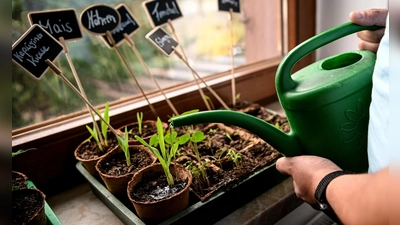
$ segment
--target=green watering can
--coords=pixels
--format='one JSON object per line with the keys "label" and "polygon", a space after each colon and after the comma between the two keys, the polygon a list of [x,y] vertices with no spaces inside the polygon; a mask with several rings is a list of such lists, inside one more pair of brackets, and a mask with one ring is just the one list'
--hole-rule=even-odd
{"label": "green watering can", "polygon": [[349,22],[314,36],[296,47],[286,55],[278,67],[276,75],[276,89],[280,103],[286,114],[291,129],[290,133],[285,133],[274,126],[256,117],[244,113],[227,110],[216,110],[200,112],[173,118],[171,125],[177,127],[192,124],[216,122],[239,126],[260,137],[286,156],[311,155],[321,156],[330,159],[342,168],[356,172],[364,172],[368,170],[367,149],[367,137],[369,114],[369,106],[371,101],[372,75],[377,55],[369,51],[353,51],[333,56],[316,62],[291,75],[292,68],[303,57],[317,49],[333,41],[353,33],[365,30],[375,30],[381,28],[376,26],[361,26]]}

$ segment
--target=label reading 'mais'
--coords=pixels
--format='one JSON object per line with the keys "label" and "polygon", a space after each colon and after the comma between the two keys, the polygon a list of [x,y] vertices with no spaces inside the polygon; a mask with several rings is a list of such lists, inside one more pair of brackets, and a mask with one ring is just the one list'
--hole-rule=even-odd
{"label": "label reading 'mais'", "polygon": [[179,44],[161,28],[156,28],[146,35],[146,38],[154,45],[165,54],[169,56],[174,52],[174,48],[176,48]]}
{"label": "label reading 'mais'", "polygon": [[39,25],[35,24],[24,33],[22,37],[13,44],[12,49],[12,61],[36,79],[40,79],[43,74],[47,71],[49,67],[45,61],[48,59],[53,62],[60,54],[63,50],[63,46],[51,35]]}
{"label": "label reading 'mais'", "polygon": [[92,5],[84,10],[81,14],[81,23],[86,30],[97,35],[104,35],[107,31],[111,32],[117,28],[120,22],[120,16],[118,12],[114,8],[104,5]]}
{"label": "label reading 'mais'", "polygon": [[231,8],[233,12],[240,13],[240,0],[218,0],[218,9],[221,11],[230,11]]}
{"label": "label reading 'mais'", "polygon": [[65,41],[71,41],[82,38],[82,33],[78,21],[75,10],[73,9],[67,9],[63,10],[41,11],[28,13],[28,17],[31,25],[35,24],[39,25],[52,35],[52,36],[58,40],[63,37]]}
{"label": "label reading 'mais'", "polygon": [[[133,35],[139,28],[139,24],[138,23],[135,19],[133,15],[124,4],[119,4],[116,8],[121,17],[121,22],[119,26],[112,32],[111,33],[112,36],[116,45],[117,46],[121,44],[125,39],[124,34],[126,34],[129,36]],[[102,38],[108,47],[111,48],[113,47],[109,41],[106,35],[103,35]]]}
{"label": "label reading 'mais'", "polygon": [[173,20],[183,16],[182,15],[182,14],[178,4],[175,0],[156,0],[152,1],[147,1],[143,3],[146,12],[150,19],[150,21],[154,27],[162,25],[168,22],[168,20]]}

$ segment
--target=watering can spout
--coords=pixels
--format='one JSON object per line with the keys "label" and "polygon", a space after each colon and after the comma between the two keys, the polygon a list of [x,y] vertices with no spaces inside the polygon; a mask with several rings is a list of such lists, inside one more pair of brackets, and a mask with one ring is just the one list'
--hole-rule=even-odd
{"label": "watering can spout", "polygon": [[178,127],[192,124],[207,123],[214,123],[212,122],[234,125],[243,128],[256,135],[275,148],[280,152],[286,156],[294,156],[302,154],[301,144],[298,138],[291,132],[287,134],[265,121],[253,116],[241,112],[226,110],[214,110],[210,111],[200,112],[172,118],[171,126]]}

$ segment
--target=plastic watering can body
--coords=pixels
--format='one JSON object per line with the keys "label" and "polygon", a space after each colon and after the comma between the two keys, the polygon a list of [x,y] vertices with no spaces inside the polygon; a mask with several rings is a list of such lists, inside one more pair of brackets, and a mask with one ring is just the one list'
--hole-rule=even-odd
{"label": "plastic watering can body", "polygon": [[291,132],[287,134],[264,121],[255,117],[238,112],[226,110],[217,110],[201,112],[173,118],[172,123],[174,127],[195,123],[218,122],[239,126],[257,135],[286,156],[304,155],[304,154],[321,156],[330,159],[344,169],[360,172],[368,171],[367,152],[367,137],[370,100],[371,102],[372,76],[376,57],[374,53],[367,51],[354,51],[333,56],[316,62],[291,75],[291,71],[294,65],[302,58],[313,51],[337,39],[362,30],[375,30],[381,28],[374,26],[366,27],[347,23],[324,32],[302,43],[287,54],[279,65],[276,76],[276,86],[278,98],[284,110],[291,128]]}

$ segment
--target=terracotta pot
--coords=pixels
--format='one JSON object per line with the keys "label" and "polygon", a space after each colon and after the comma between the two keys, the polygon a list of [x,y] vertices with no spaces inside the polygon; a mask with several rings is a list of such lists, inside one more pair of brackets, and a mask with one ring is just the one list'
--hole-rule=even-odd
{"label": "terracotta pot", "polygon": [[[108,148],[104,149],[103,148],[103,152],[101,152],[97,146],[97,145],[93,139],[89,142],[86,140],[81,143],[75,150],[74,153],[75,159],[81,162],[82,162],[83,166],[87,169],[89,173],[95,176],[99,176],[95,168],[97,162],[113,149],[118,145],[118,141],[116,139],[114,134],[110,131],[108,133],[109,144],[110,144]],[[87,147],[89,146],[100,153],[102,153],[96,156],[87,159],[82,157],[82,155],[84,152],[86,147]]]}
{"label": "terracotta pot", "polygon": [[[45,200],[46,196],[43,192],[37,189],[31,188],[23,188],[25,189],[20,189],[12,191],[12,197],[13,199],[12,204],[12,208],[13,224],[18,225],[16,224],[31,225],[47,225],[47,218],[45,212]],[[29,210],[28,208],[31,204],[26,201],[33,198],[38,200],[40,204],[39,208],[28,218],[23,218],[23,214]]]}
{"label": "terracotta pot", "polygon": [[[128,183],[136,172],[145,167],[155,163],[157,159],[150,151],[148,148],[142,145],[130,145],[129,149],[131,156],[131,160],[133,168],[131,169],[129,173],[122,173],[118,176],[107,174],[106,171],[103,171],[104,165],[109,163],[112,160],[118,158],[123,160],[126,167],[124,151],[118,146],[114,148],[114,149],[99,160],[96,165],[96,170],[104,182],[108,190],[115,195],[126,195],[126,191]],[[143,160],[133,160],[134,152],[139,152],[139,151],[147,153],[149,160],[147,163]]]}
{"label": "terracotta pot", "polygon": [[20,172],[16,171],[12,171],[12,184],[13,190],[21,189],[22,188],[26,188],[28,180],[28,177],[24,174]]}
{"label": "terracotta pot", "polygon": [[162,167],[160,163],[156,163],[141,170],[133,176],[132,180],[128,184],[127,190],[129,199],[132,203],[140,219],[147,223],[157,223],[166,219],[180,212],[189,206],[189,188],[191,184],[192,180],[192,176],[190,172],[182,166],[178,164],[175,166],[170,164],[170,169],[171,173],[175,179],[187,182],[185,187],[177,193],[168,197],[164,199],[150,202],[140,202],[132,198],[131,193],[137,184],[142,181],[142,178],[146,176],[154,176],[151,174],[156,174],[165,175]]}
{"label": "terracotta pot", "polygon": [[[121,132],[125,132],[125,128],[126,126],[128,132],[133,129],[135,131],[132,131],[129,135],[129,144],[132,145],[140,145],[140,142],[135,139],[134,136],[137,135],[141,137],[144,141],[148,142],[151,137],[155,134],[157,133],[157,121],[155,120],[146,120],[142,122],[142,135],[139,135],[138,130],[138,123],[136,122],[125,125],[117,129],[121,131]],[[165,130],[168,126],[168,124],[163,122],[163,126]],[[154,132],[151,131],[154,130]]]}

